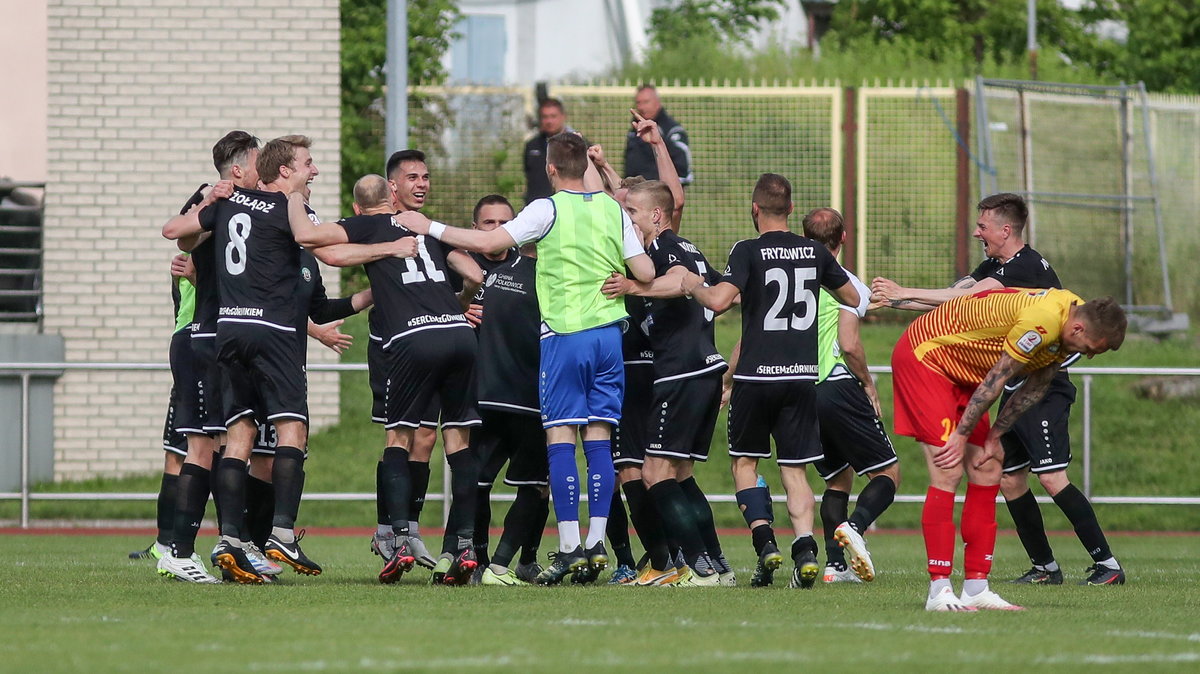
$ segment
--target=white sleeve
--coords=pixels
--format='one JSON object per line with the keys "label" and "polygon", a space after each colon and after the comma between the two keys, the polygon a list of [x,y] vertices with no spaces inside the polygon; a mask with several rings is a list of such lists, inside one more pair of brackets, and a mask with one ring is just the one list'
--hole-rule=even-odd
{"label": "white sleeve", "polygon": [[537,241],[544,237],[550,230],[555,220],[556,210],[552,201],[548,198],[540,198],[533,201],[524,207],[520,213],[512,220],[502,226],[512,237],[518,246]]}
{"label": "white sleeve", "polygon": [[857,307],[852,307],[839,304],[839,308],[843,310],[855,313],[860,318],[866,317],[867,309],[870,302],[871,291],[865,285],[856,275],[843,267],[851,283],[860,295],[860,301]]}
{"label": "white sleeve", "polygon": [[623,249],[623,259],[629,259],[638,255],[645,254],[646,250],[642,240],[627,213],[622,208]]}

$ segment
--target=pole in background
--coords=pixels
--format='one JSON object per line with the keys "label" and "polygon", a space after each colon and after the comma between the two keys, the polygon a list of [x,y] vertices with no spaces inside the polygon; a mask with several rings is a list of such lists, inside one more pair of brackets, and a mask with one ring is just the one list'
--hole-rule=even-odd
{"label": "pole in background", "polygon": [[1038,57],[1036,18],[1036,0],[1027,0],[1027,48],[1030,71],[1030,79],[1037,80],[1037,55]]}
{"label": "pole in background", "polygon": [[387,0],[387,49],[386,54],[387,72],[385,156],[389,156],[394,152],[406,148],[408,143],[408,117],[407,113],[408,63],[407,47],[408,39],[407,0]]}

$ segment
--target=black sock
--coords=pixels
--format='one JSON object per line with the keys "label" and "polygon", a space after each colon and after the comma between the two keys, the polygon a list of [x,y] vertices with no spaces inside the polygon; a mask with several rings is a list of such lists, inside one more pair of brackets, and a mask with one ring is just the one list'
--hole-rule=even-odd
{"label": "black sock", "polygon": [[221,520],[221,510],[217,486],[217,478],[219,463],[223,460],[226,446],[221,444],[213,455],[209,477],[210,481],[210,493],[212,498],[217,519],[218,530],[220,530]]}
{"label": "black sock", "polygon": [[537,517],[541,507],[542,499],[536,487],[520,486],[517,490],[516,496],[503,522],[503,531],[491,562],[505,567],[509,566],[518,549],[530,537],[530,527],[536,526],[540,528],[544,528],[544,520],[539,523]]}
{"label": "black sock", "polygon": [[524,565],[536,562],[540,545],[549,515],[549,498],[534,488],[531,488],[537,496],[536,510],[532,519],[527,528],[527,539],[523,542],[520,558],[520,564]]}
{"label": "black sock", "polygon": [[1090,503],[1084,494],[1071,483],[1052,498],[1072,524],[1077,536],[1094,562],[1105,561],[1113,556],[1105,536],[1100,526]]}
{"label": "black sock", "polygon": [[624,503],[621,498],[620,491],[614,490],[608,519],[606,525],[606,535],[609,541],[618,564],[633,568],[635,563],[633,559],[628,528],[629,526]]}
{"label": "black sock", "polygon": [[384,450],[382,461],[384,466],[383,475],[383,493],[385,504],[385,509],[389,516],[393,531],[397,536],[408,535],[409,530],[410,484],[408,451],[400,447],[389,447]]}
{"label": "black sock", "polygon": [[408,464],[408,473],[411,487],[408,515],[410,521],[418,521],[424,506],[430,480],[430,465],[428,461],[416,461],[409,459]]}
{"label": "black sock", "polygon": [[217,504],[220,518],[220,535],[240,539],[245,526],[244,510],[247,475],[247,463],[239,459],[226,457],[221,459],[215,472],[216,492],[220,494]]}
{"label": "black sock", "polygon": [[706,496],[698,485],[693,475],[679,484],[693,511],[698,529],[704,541],[707,552],[715,558],[723,553],[716,531],[712,510]]}
{"label": "black sock", "polygon": [[818,553],[818,547],[813,536],[810,535],[801,537],[793,541],[791,545],[791,557],[794,559],[801,553],[807,550],[811,551],[814,555]]}
{"label": "black sock", "polygon": [[175,511],[178,498],[177,493],[179,476],[163,472],[161,481],[156,510],[158,534],[156,539],[159,544],[169,545],[173,537],[175,522]]}
{"label": "black sock", "polygon": [[[476,454],[470,447],[446,456],[451,472],[451,487],[453,499],[451,505],[446,533],[448,539],[443,543],[448,543],[451,535],[459,539],[472,540],[474,531],[476,499],[479,474],[479,465]],[[444,544],[443,552],[455,553],[459,549],[457,539],[454,546],[449,548]]]}
{"label": "black sock", "polygon": [[480,566],[485,566],[488,562],[489,534],[492,513],[490,499],[492,485],[476,487],[473,534],[473,546]]}
{"label": "black sock", "polygon": [[272,523],[275,528],[294,529],[303,489],[303,475],[304,453],[300,448],[281,446],[276,449],[272,473],[272,482],[275,492],[275,503]]}
{"label": "black sock", "polygon": [[1032,563],[1037,566],[1043,567],[1055,560],[1047,537],[1042,516],[1036,498],[1029,489],[1023,495],[1018,498],[1007,501],[1007,507],[1014,522],[1019,537]]}
{"label": "black sock", "polygon": [[172,541],[176,556],[183,558],[190,557],[194,552],[194,545],[207,503],[211,484],[210,471],[196,464],[183,463],[178,479],[172,531]]}
{"label": "black sock", "polygon": [[854,511],[850,516],[848,522],[860,534],[866,531],[870,526],[893,502],[896,490],[896,485],[890,477],[885,475],[876,475],[860,492]]}
{"label": "black sock", "polygon": [[827,563],[846,565],[843,551],[833,535],[836,527],[848,519],[848,510],[849,494],[843,491],[827,488],[823,494],[819,511],[824,535]]}
{"label": "black sock", "polygon": [[246,521],[249,539],[263,549],[271,533],[275,503],[275,491],[272,483],[264,481],[251,475],[247,477],[246,494]]}
{"label": "black sock", "polygon": [[632,480],[621,486],[629,505],[629,517],[645,550],[650,557],[651,567],[658,570],[666,570],[671,563],[670,554],[662,529],[661,521],[653,504],[651,503],[644,484],[641,480]]}
{"label": "black sock", "polygon": [[762,524],[752,529],[752,541],[756,554],[761,556],[764,548],[767,543],[776,543],[773,530],[769,524]]}
{"label": "black sock", "polygon": [[384,464],[382,460],[377,463],[376,478],[376,487],[377,525],[390,526],[391,522],[387,512],[385,497],[383,495],[384,473]]}
{"label": "black sock", "polygon": [[666,479],[652,486],[648,491],[650,498],[655,505],[662,519],[665,531],[670,533],[678,542],[687,564],[693,568],[698,558],[706,552],[703,540],[699,532],[692,509],[678,483],[671,479]]}

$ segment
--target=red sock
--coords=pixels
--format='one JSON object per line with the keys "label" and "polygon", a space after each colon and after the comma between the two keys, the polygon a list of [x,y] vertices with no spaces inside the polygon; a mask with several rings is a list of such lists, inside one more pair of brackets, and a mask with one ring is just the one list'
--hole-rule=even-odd
{"label": "red sock", "polygon": [[966,497],[961,519],[961,531],[964,544],[964,559],[965,579],[986,579],[992,567],[997,531],[995,499],[999,491],[999,485],[986,486],[968,483]]}
{"label": "red sock", "polygon": [[927,554],[929,574],[935,579],[947,577],[951,574],[956,541],[953,517],[955,494],[949,491],[929,487],[927,491],[921,519],[922,528]]}

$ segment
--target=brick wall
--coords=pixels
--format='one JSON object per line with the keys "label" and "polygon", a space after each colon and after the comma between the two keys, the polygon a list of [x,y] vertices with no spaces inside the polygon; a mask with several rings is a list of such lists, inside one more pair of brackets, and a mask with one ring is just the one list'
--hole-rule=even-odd
{"label": "brick wall", "polygon": [[[45,333],[64,335],[67,361],[165,362],[173,324],[168,267],[175,245],[161,238],[160,228],[200,183],[214,181],[210,146],[230,129],[243,128],[265,140],[288,133],[305,133],[314,139],[313,154],[321,173],[314,184],[313,205],[327,220],[337,216],[339,172],[339,17],[337,0],[252,0],[247,8],[228,3],[199,4],[189,0],[48,0],[48,167],[45,250]],[[55,479],[148,472],[161,468],[161,432],[170,384],[168,372],[69,373],[59,380],[55,400]],[[315,429],[336,419],[339,401],[335,374],[310,374],[310,405]],[[310,348],[310,364],[337,360],[326,348]],[[323,272],[332,297],[337,295],[337,272]]]}

